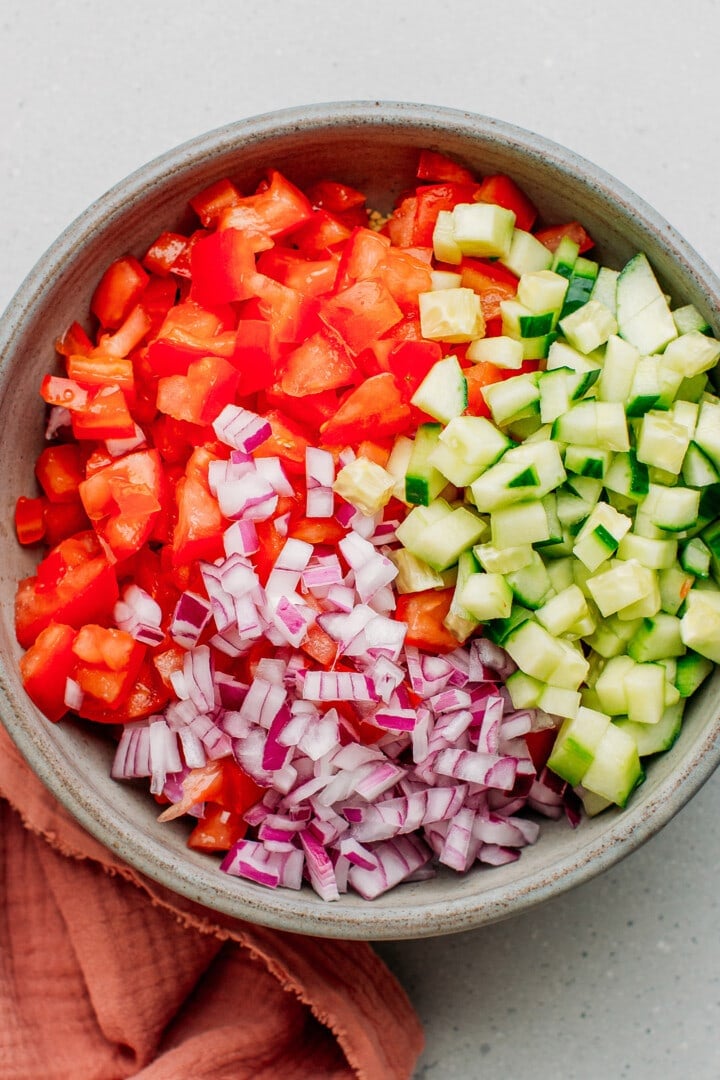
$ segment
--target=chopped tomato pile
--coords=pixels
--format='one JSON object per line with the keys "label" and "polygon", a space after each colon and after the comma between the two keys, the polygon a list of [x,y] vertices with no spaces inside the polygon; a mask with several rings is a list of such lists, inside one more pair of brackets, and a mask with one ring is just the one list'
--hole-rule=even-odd
{"label": "chopped tomato pile", "polygon": [[[534,230],[538,212],[509,176],[477,177],[435,151],[420,154],[416,186],[402,196],[385,224],[373,228],[364,194],[332,178],[300,189],[274,168],[251,194],[224,178],[191,199],[197,227],[187,233],[163,231],[144,252],[128,254],[108,265],[89,304],[58,341],[59,368],[41,381],[40,393],[48,408],[47,445],[36,461],[37,491],[17,499],[15,522],[19,543],[43,546],[37,570],[18,584],[15,616],[24,685],[32,700],[51,722],[70,714],[110,726],[119,748],[113,772],[123,778],[147,776],[167,816],[188,812],[198,819],[189,843],[199,849],[234,851],[248,829],[258,830],[282,795],[312,778],[291,774],[283,731],[304,714],[296,699],[269,705],[282,679],[319,680],[314,700],[319,733],[329,715],[331,741],[365,761],[401,734],[403,714],[418,705],[417,682],[397,666],[401,650],[437,661],[458,651],[461,641],[446,624],[453,590],[446,585],[402,592],[394,581],[393,532],[409,510],[395,488],[376,492],[398,440],[432,419],[411,400],[434,365],[452,353],[467,378],[469,415],[489,416],[482,389],[519,371],[465,358],[467,343],[430,339],[422,333],[419,296],[433,291],[436,273],[454,273],[479,299],[485,337],[502,334],[499,304],[516,296],[517,277],[491,257],[464,256],[455,266],[438,261],[432,245],[438,214],[462,204],[491,203],[513,211],[519,229]],[[316,833],[305,830],[298,845],[279,828],[275,851],[300,851],[313,884],[322,892],[323,861]],[[377,695],[368,704],[357,680],[366,677],[370,657],[377,687],[383,667],[392,687],[394,720],[378,716]],[[354,652],[349,634],[364,631],[346,622],[359,608],[377,617],[378,649]],[[584,250],[591,241],[576,223],[535,233],[551,250],[567,234]],[[265,742],[257,750],[247,713],[264,725]],[[353,867],[362,866],[362,856],[350,845],[345,853]],[[272,773],[278,784],[260,812]],[[255,881],[274,874],[253,864]],[[488,862],[502,860],[488,840]]]}

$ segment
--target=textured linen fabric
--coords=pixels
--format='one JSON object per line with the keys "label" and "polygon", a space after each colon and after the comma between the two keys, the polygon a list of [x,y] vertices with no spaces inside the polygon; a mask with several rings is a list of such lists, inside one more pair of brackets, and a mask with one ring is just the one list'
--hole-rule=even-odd
{"label": "textured linen fabric", "polygon": [[0,1076],[5,1080],[221,1080],[401,1080],[410,1077],[422,1047],[422,1029],[405,993],[367,943],[322,940],[279,932],[222,917],[181,898],[130,869],[83,830],[63,809],[30,771],[4,730],[0,730]]}

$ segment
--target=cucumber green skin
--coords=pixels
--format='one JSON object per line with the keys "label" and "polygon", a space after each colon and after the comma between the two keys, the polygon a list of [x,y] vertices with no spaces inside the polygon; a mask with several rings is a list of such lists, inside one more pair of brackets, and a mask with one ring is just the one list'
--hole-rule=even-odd
{"label": "cucumber green skin", "polygon": [[682,698],[687,698],[691,696],[711,673],[713,669],[713,663],[696,653],[690,651],[677,659],[677,669],[675,679],[675,685]]}

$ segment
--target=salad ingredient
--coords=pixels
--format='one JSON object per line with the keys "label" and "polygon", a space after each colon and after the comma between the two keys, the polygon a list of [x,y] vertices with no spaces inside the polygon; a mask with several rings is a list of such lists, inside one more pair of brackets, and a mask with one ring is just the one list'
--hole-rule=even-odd
{"label": "salad ingredient", "polygon": [[537,838],[538,824],[522,811],[577,821],[581,799],[588,814],[626,801],[643,776],[641,758],[668,748],[680,730],[683,705],[720,658],[718,401],[707,382],[720,351],[700,313],[688,306],[672,310],[643,254],[617,272],[585,257],[593,242],[579,223],[536,229],[537,209],[510,177],[482,178],[432,150],[420,154],[417,185],[375,229],[360,192],[334,180],[320,180],[303,192],[274,169],[249,196],[222,179],[190,200],[200,226],[188,235],[163,232],[139,259],[129,254],[110,265],[92,297],[93,333],[74,323],[57,344],[63,370],[42,380],[49,440],[35,467],[42,494],[18,499],[15,525],[20,542],[48,546],[36,572],[17,586],[16,623],[24,687],[53,722],[69,713],[110,726],[118,739],[112,774],[119,779],[147,778],[165,819],[192,815],[191,848],[227,852],[221,869],[267,886],[299,888],[304,876],[326,901],[352,888],[368,899],[444,864],[462,873],[475,863],[502,866]]}

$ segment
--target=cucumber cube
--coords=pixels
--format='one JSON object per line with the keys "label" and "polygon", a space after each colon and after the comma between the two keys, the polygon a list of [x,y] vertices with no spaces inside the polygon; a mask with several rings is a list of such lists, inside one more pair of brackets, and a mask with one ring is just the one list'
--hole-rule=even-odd
{"label": "cucumber cube", "polygon": [[657,724],[650,725],[625,719],[620,719],[615,722],[616,727],[632,736],[635,742],[639,756],[643,757],[666,751],[674,745],[681,731],[684,702],[679,702],[674,705],[666,708]]}
{"label": "cucumber cube", "polygon": [[604,562],[614,554],[622,537],[629,531],[632,523],[631,518],[622,514],[606,503],[599,503],[594,509],[579,532],[572,552],[590,571],[594,571]]}
{"label": "cucumber cube", "polygon": [[479,296],[471,288],[454,288],[433,290],[418,294],[421,330],[423,337],[430,340],[458,343],[467,342],[484,335],[485,325]]}
{"label": "cucumber cube", "polygon": [[494,337],[477,339],[469,344],[466,351],[466,358],[474,362],[488,362],[499,368],[511,370],[517,370],[522,366],[524,355],[523,345],[520,341],[505,335],[500,335]]}
{"label": "cucumber cube", "polygon": [[489,573],[507,574],[524,568],[532,562],[535,553],[533,548],[528,544],[519,545],[514,547],[498,548],[491,544],[475,545],[474,554],[483,569]]}
{"label": "cucumber cube", "polygon": [[694,588],[686,596],[684,613],[681,620],[681,633],[684,644],[700,655],[716,663],[720,663],[720,592]]}
{"label": "cucumber cube", "polygon": [[603,710],[611,716],[627,714],[628,706],[625,684],[626,676],[635,668],[636,664],[629,655],[621,654],[609,658],[602,671],[596,680],[594,688]]}
{"label": "cucumber cube", "polygon": [[513,229],[509,251],[501,255],[499,261],[519,277],[528,273],[549,270],[553,260],[552,253],[538,240],[531,233],[517,229]]}
{"label": "cucumber cube", "polygon": [[606,730],[596,750],[592,763],[583,777],[583,787],[592,792],[620,806],[625,806],[631,793],[644,780],[644,773],[640,762],[636,744],[631,735],[611,723]]}
{"label": "cucumber cube", "polygon": [[417,389],[411,399],[412,404],[421,409],[433,418],[446,424],[453,418],[463,413],[467,405],[467,383],[456,356],[449,356],[434,364]]}
{"label": "cucumber cube", "polygon": [[513,706],[515,710],[537,707],[542,693],[545,688],[545,684],[535,679],[518,669],[507,678],[505,685],[511,699]]}
{"label": "cucumber cube", "polygon": [[502,575],[482,572],[471,574],[466,583],[459,597],[460,605],[469,612],[471,616],[480,621],[507,618],[510,614],[513,598],[512,590]]}
{"label": "cucumber cube", "polygon": [[608,715],[580,705],[575,716],[565,720],[559,731],[552,751],[547,763],[550,769],[573,786],[580,784],[593,761],[598,748],[611,722]]}
{"label": "cucumber cube", "polygon": [[673,319],[679,334],[682,335],[694,330],[696,330],[704,334],[711,333],[711,328],[704,316],[691,304],[675,309],[672,313]]}
{"label": "cucumber cube", "polygon": [[557,312],[561,310],[568,286],[567,278],[551,270],[544,269],[539,271],[523,273],[518,284],[518,300],[532,312],[539,313],[550,311]]}
{"label": "cucumber cube", "polygon": [[587,303],[562,319],[560,323],[560,328],[567,341],[584,355],[592,352],[607,342],[610,336],[617,333],[618,327],[615,317],[610,310],[597,300],[589,300]]}
{"label": "cucumber cube", "polygon": [[655,572],[641,565],[637,560],[632,559],[625,561],[617,560],[610,568],[589,578],[587,584],[592,597],[604,617],[627,608],[650,594],[656,585],[656,576]]}
{"label": "cucumber cube", "polygon": [[653,619],[644,619],[628,643],[627,650],[630,656],[639,663],[681,656],[686,649],[681,636],[681,623],[679,617],[660,611]]}
{"label": "cucumber cube", "polygon": [[345,500],[367,515],[373,515],[388,503],[392,495],[395,484],[395,478],[379,465],[366,458],[359,457],[339,470],[332,489]]}
{"label": "cucumber cube", "polygon": [[520,539],[524,543],[531,544],[550,539],[550,531],[545,507],[540,500],[528,501],[500,508],[492,512],[490,522],[492,543],[496,548],[516,547]]}
{"label": "cucumber cube", "polygon": [[611,335],[607,342],[602,370],[598,382],[598,399],[605,401],[626,402],[630,396],[631,389],[636,368],[640,358],[639,352],[633,345],[616,335]]}
{"label": "cucumber cube", "polygon": [[574,582],[545,602],[536,612],[536,618],[552,635],[558,636],[567,632],[577,621],[586,617],[589,611],[586,599],[579,587]]}
{"label": "cucumber cube", "polygon": [[500,458],[511,445],[511,441],[484,417],[458,416],[451,419],[439,435],[438,444],[430,455],[429,461],[454,484],[459,487],[467,486]]}
{"label": "cucumber cube", "polygon": [[627,703],[627,715],[629,719],[639,723],[653,724],[659,722],[665,708],[665,669],[661,664],[650,663],[638,663],[624,676],[624,686]]}
{"label": "cucumber cube", "polygon": [[686,698],[691,696],[711,673],[713,669],[713,662],[692,651],[688,651],[685,655],[678,658],[676,668],[675,683],[681,698]]}
{"label": "cucumber cube", "polygon": [[620,273],[617,283],[617,318],[620,336],[637,347],[640,353],[645,356],[661,352],[677,335],[677,330],[667,302],[646,256],[641,252],[630,260]]}
{"label": "cucumber cube", "polygon": [[581,696],[580,691],[549,685],[543,689],[538,702],[538,707],[548,714],[565,718],[575,718],[581,705]]}
{"label": "cucumber cube", "polygon": [[408,463],[405,480],[405,501],[410,504],[427,505],[435,499],[447,485],[446,477],[431,464],[430,459],[433,451],[437,446],[442,427],[439,423],[426,423],[420,425],[417,430],[410,459]]}
{"label": "cucumber cube", "polygon": [[677,422],[665,412],[650,411],[645,413],[639,428],[637,439],[637,459],[651,466],[662,469],[677,476],[681,470],[690,441],[690,434],[686,426]]}
{"label": "cucumber cube", "polygon": [[399,593],[409,593],[444,587],[443,577],[435,570],[422,560],[418,558],[405,548],[401,548],[388,554],[398,571],[394,584]]}
{"label": "cucumber cube", "polygon": [[663,353],[663,364],[674,369],[684,377],[689,378],[709,370],[714,367],[720,357],[720,342],[703,334],[698,330],[691,330],[670,342]]}
{"label": "cucumber cube", "polygon": [[448,210],[440,210],[437,216],[432,239],[434,254],[439,261],[458,266],[462,260],[463,253],[456,240],[454,229],[454,218],[452,212]]}
{"label": "cucumber cube", "polygon": [[477,203],[456,205],[452,211],[454,240],[464,255],[483,257],[504,257],[510,253],[514,233],[515,213],[495,204]]}

